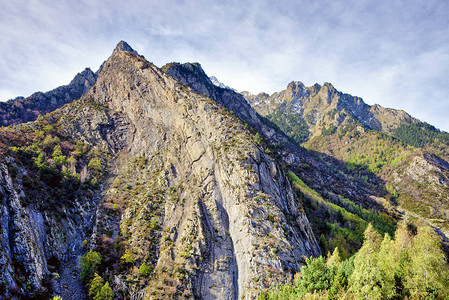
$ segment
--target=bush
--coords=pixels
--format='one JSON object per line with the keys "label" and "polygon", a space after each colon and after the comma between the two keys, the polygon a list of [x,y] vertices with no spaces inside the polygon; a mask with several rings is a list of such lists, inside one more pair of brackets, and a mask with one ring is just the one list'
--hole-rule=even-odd
{"label": "bush", "polygon": [[100,171],[102,168],[102,164],[100,159],[98,158],[94,158],[89,161],[88,166],[90,169]]}
{"label": "bush", "polygon": [[80,276],[81,280],[84,282],[88,282],[93,276],[96,270],[96,266],[101,263],[102,258],[100,254],[101,253],[99,253],[95,251],[91,250],[85,255],[80,257],[79,260],[79,268],[81,269]]}
{"label": "bush", "polygon": [[147,265],[145,262],[140,266],[139,271],[140,276],[144,277],[148,277],[151,273],[152,272],[152,268],[151,265]]}

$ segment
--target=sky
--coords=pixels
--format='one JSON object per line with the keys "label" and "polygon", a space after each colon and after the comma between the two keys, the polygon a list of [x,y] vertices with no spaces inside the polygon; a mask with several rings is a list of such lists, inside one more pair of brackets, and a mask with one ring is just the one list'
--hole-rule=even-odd
{"label": "sky", "polygon": [[160,67],[169,62],[200,62],[205,72],[238,91],[263,92],[271,93],[282,90],[292,81],[301,81],[307,85],[330,82],[340,91],[363,98],[366,103],[405,110],[413,116],[449,133],[449,0],[417,0],[409,1],[387,0],[330,1],[324,0],[307,1],[223,0],[219,1],[179,0],[118,1],[114,0],[0,0],[0,100],[4,101],[19,96],[28,96],[37,91],[47,91],[70,82],[73,77],[87,67],[95,71],[108,58],[119,41],[124,40],[147,59]]}

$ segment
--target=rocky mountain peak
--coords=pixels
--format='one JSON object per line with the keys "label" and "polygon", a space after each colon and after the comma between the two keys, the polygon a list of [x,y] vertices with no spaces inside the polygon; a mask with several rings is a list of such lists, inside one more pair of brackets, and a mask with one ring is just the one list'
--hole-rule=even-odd
{"label": "rocky mountain peak", "polygon": [[39,115],[43,115],[52,111],[64,105],[82,97],[96,82],[97,78],[97,74],[93,72],[90,68],[87,68],[76,75],[68,85],[64,85],[47,92],[37,92],[27,98],[19,97],[10,101],[0,103],[0,126],[6,126],[18,124],[36,120]]}
{"label": "rocky mountain peak", "polygon": [[[89,68],[85,68],[82,72],[78,73],[72,80],[69,85],[85,85],[87,89],[91,87],[96,81],[96,76],[94,72]],[[87,92],[87,90],[84,91]]]}
{"label": "rocky mountain peak", "polygon": [[292,81],[288,84],[287,89],[293,90],[298,88],[299,87],[305,88],[304,87],[306,86],[300,81]]}
{"label": "rocky mountain peak", "polygon": [[114,56],[116,54],[123,51],[132,53],[138,55],[138,52],[133,49],[128,43],[122,40],[122,41],[119,42],[115,48],[112,55]]}
{"label": "rocky mountain peak", "polygon": [[202,95],[206,95],[207,97],[214,98],[213,93],[215,89],[214,85],[210,79],[206,74],[199,63],[186,63],[182,64],[178,63],[169,63],[162,67],[162,71],[163,71],[172,77],[178,80],[182,83],[190,87],[197,93]]}
{"label": "rocky mountain peak", "polygon": [[224,89],[229,89],[235,91],[236,91],[236,90],[230,87],[219,81],[217,77],[213,76],[210,76],[209,78],[214,85]]}
{"label": "rocky mountain peak", "polygon": [[328,82],[324,82],[323,87],[327,87],[327,88],[332,90],[336,90],[334,86],[330,83]]}

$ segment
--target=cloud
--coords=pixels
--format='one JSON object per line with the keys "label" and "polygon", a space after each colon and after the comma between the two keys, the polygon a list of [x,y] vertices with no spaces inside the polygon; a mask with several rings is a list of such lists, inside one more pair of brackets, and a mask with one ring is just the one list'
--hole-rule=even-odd
{"label": "cloud", "polygon": [[299,80],[309,85],[326,81],[333,83],[336,88],[361,97],[370,104],[378,103],[384,106],[405,109],[413,115],[449,131],[449,125],[444,112],[448,107],[449,77],[449,3],[442,1],[390,1],[381,5],[376,1],[262,1],[209,1],[201,0],[179,1],[111,1],[88,0],[79,1],[19,0],[4,3],[0,14],[2,37],[0,44],[0,99],[4,100],[19,95],[26,96],[37,90],[48,90],[69,82],[76,73],[89,66],[95,69],[109,56],[118,41],[124,39],[142,54],[159,66],[171,61],[199,61],[209,75],[215,75],[226,84],[241,90],[273,92],[281,90],[292,80]]}

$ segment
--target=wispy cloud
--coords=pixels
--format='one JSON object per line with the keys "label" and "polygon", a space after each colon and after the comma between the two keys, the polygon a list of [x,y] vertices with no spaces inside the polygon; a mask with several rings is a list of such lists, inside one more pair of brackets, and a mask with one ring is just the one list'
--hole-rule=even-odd
{"label": "wispy cloud", "polygon": [[274,92],[282,89],[292,80],[300,80],[307,84],[328,81],[341,90],[362,97],[370,104],[378,103],[384,106],[405,109],[413,115],[449,131],[449,121],[446,117],[449,106],[449,3],[445,1],[391,1],[380,3],[376,1],[255,1],[207,1],[203,0],[177,1],[113,1],[85,0],[81,1],[17,0],[3,3],[0,13],[0,99],[4,100],[19,95],[26,96],[37,90],[48,90],[67,82],[87,65],[95,69],[107,58],[118,41],[124,39],[142,54],[159,66],[171,61],[199,61],[209,75],[215,75],[228,85],[241,90]]}

